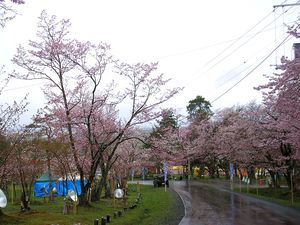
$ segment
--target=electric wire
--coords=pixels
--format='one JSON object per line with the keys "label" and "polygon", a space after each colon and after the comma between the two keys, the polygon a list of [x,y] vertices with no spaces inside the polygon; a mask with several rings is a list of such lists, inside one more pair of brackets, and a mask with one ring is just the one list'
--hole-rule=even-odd
{"label": "electric wire", "polygon": [[[273,43],[271,42],[261,48],[260,50],[253,54],[251,56],[244,60],[244,62],[235,67],[225,74],[222,76],[224,77],[231,74],[232,73],[237,70],[241,67],[245,65],[249,62],[251,61],[251,59],[260,57],[259,59],[254,62],[250,63],[252,64],[244,68],[240,71],[237,73],[236,71],[236,75],[232,76],[228,79],[223,82],[222,84],[217,87],[217,89],[221,87],[230,81],[234,79],[249,69],[254,65],[265,57],[265,53],[263,57],[260,56],[262,55],[261,53],[267,49],[268,50],[269,50],[271,45],[273,45]],[[280,39],[284,38],[284,36],[281,36]],[[275,53],[277,52],[276,50]],[[276,63],[275,65],[277,65]]]}
{"label": "electric wire", "polygon": [[5,89],[4,88],[3,92],[7,92],[21,89],[32,87],[42,85],[45,83],[38,83],[36,84],[26,85],[13,88]]}
{"label": "electric wire", "polygon": [[[285,17],[284,13],[284,9],[282,6],[282,15],[283,13],[282,18],[282,23],[284,26],[285,22]],[[285,28],[283,25],[282,30],[283,35],[286,31],[285,32]],[[283,45],[283,53],[285,56],[285,48]]]}
{"label": "electric wire", "polygon": [[[275,11],[276,13],[275,9],[273,10],[274,14],[274,23],[275,27],[274,32],[275,30],[274,39],[274,43],[278,42],[277,41],[277,26],[276,19],[276,15]],[[275,64],[277,64],[277,51],[275,51]]]}
{"label": "electric wire", "polygon": [[[232,86],[224,92],[219,96],[212,101],[212,103],[216,101],[226,94],[230,91],[247,77],[253,72],[270,57],[275,51],[275,54],[280,46],[281,46],[289,40],[287,39],[291,39],[291,36],[289,35],[273,50],[255,67],[248,73],[242,78]],[[283,20],[284,22],[284,16],[283,14],[289,11],[292,7],[289,7],[287,10],[282,12],[281,15],[283,15]],[[218,87],[222,86],[229,81],[233,79],[234,78],[231,78],[229,79],[221,85]],[[282,24],[283,29],[284,31],[284,26],[285,28],[287,24],[283,22]],[[276,33],[275,40],[275,44],[277,41],[277,35]],[[276,21],[279,17],[273,20],[276,22]],[[296,2],[300,4],[300,0]],[[275,33],[276,31],[276,23],[275,25]],[[283,4],[287,1],[285,1],[281,4]],[[284,50],[284,56],[285,54],[285,48]],[[284,34],[286,32],[283,32],[283,36]],[[277,64],[277,59],[276,61],[276,66]],[[251,67],[252,66],[248,67],[247,68],[247,69]],[[244,72],[245,70],[241,71]],[[275,13],[275,8],[274,11]],[[236,77],[235,75],[234,77]]]}
{"label": "electric wire", "polygon": [[211,59],[205,64],[204,63],[204,67],[208,65],[217,58],[219,57],[219,55],[223,53],[229,49],[237,42],[243,38],[245,36],[251,31],[254,29],[261,23],[266,19],[272,14],[272,11],[269,13],[253,26],[243,34],[239,37],[236,40],[236,41],[231,44],[224,49],[219,52],[216,56]]}
{"label": "electric wire", "polygon": [[289,33],[281,43],[266,56],[261,62],[250,71],[243,77],[233,85],[220,95],[212,101],[211,100],[211,104],[217,101],[218,100],[233,89],[235,87],[239,84],[246,78],[250,75],[261,65],[276,51],[279,47],[289,40],[292,37]]}
{"label": "electric wire", "polygon": [[[238,38],[237,38],[235,42],[231,44],[223,50],[219,52],[216,56],[211,59],[205,64],[204,65],[201,70],[198,70],[193,73],[192,76],[193,77],[199,73],[202,70],[223,54],[241,39],[248,33],[255,28],[261,23],[265,20],[273,13],[275,9],[268,14],[264,17],[257,23],[252,27],[245,33]],[[242,47],[251,41],[256,35],[252,36],[254,37],[247,39],[249,40],[240,45],[228,54],[219,60],[211,66],[200,75],[202,75],[208,72],[217,65],[219,64],[230,56]],[[274,22],[272,21],[269,23],[262,29],[258,32],[256,33],[260,33],[264,31],[263,30],[271,24]],[[289,10],[293,8],[292,6],[288,8],[284,13],[288,12]],[[283,14],[281,13],[276,19],[280,18]],[[284,4],[286,1],[286,0],[282,3],[280,4]],[[300,2],[299,0],[297,3]]]}
{"label": "electric wire", "polygon": [[[251,31],[266,19],[273,13],[275,9],[265,16],[258,22],[253,26],[246,32],[239,37],[238,38],[220,42],[206,46],[186,51],[168,55],[157,58],[155,59],[161,59],[179,55],[187,54],[192,52],[201,50],[213,47],[227,43],[233,42],[223,50],[220,53],[224,52],[230,48],[236,43],[243,38],[248,37],[252,37],[248,40],[250,40],[256,36],[261,33],[272,29],[276,29],[276,27],[274,28],[266,29],[262,29],[259,31],[251,35],[246,35]],[[3,90],[3,92],[14,91],[14,90],[23,89],[25,88],[37,86],[43,84],[41,83],[37,83],[39,84],[35,84],[17,87]],[[215,56],[215,57],[208,61],[205,65],[207,65],[218,57],[220,56],[218,55]],[[284,4],[287,0],[286,0],[280,4]],[[214,64],[213,67],[217,64],[220,62],[218,62]],[[290,7],[289,9],[284,12],[286,12],[293,7]],[[279,17],[282,15],[281,13]],[[299,3],[300,1],[296,2]],[[266,25],[265,28],[267,27]]]}
{"label": "electric wire", "polygon": [[[192,52],[200,50],[222,44],[228,42],[234,41],[234,42],[221,51],[214,57],[207,62],[204,66],[204,67],[212,61],[216,59],[217,57],[228,49],[241,39],[243,38],[251,31],[255,28],[261,23],[265,20],[273,13],[275,9],[272,10],[272,11],[265,16],[243,34],[239,37],[232,40],[230,40],[211,45],[198,48],[187,51],[171,54],[164,56],[162,56],[155,59],[159,59],[166,58],[178,55],[186,54]],[[281,3],[281,5],[285,3],[288,0],[285,0],[285,1]],[[254,33],[256,34],[260,33],[259,31],[258,33]],[[263,30],[262,32],[264,32]]]}
{"label": "electric wire", "polygon": [[[149,60],[146,61],[151,61],[162,60],[166,58],[174,57],[182,55],[188,54],[202,50],[208,49],[211,48],[228,43],[230,43],[238,40],[238,38],[233,38],[235,39],[231,39],[215,43],[209,44],[210,45],[201,46],[197,48],[182,51],[171,54],[168,54],[156,57]],[[255,36],[261,33],[270,31],[277,28],[273,27],[271,27],[271,28],[256,32],[245,36],[244,38],[251,37]],[[285,24],[291,24],[296,22],[294,21],[290,21],[292,22],[288,22]],[[282,26],[284,25],[280,25],[279,28]]]}
{"label": "electric wire", "polygon": [[[224,82],[220,85],[216,88],[218,89],[219,88],[230,81],[234,79],[240,74],[244,72],[250,68],[255,64],[253,62],[253,64],[249,66],[246,68],[245,68],[236,75],[231,77]],[[276,20],[275,9],[274,10],[274,16],[275,30],[274,28],[275,32],[275,38],[274,42],[276,45],[277,41],[277,34],[276,30],[277,30]],[[234,68],[229,72],[224,75],[225,76],[231,73],[235,70],[239,68],[240,67],[245,64],[246,61],[249,61],[249,59],[248,59],[243,62],[245,63],[243,63],[238,66]],[[275,65],[277,65],[277,49],[275,52]],[[287,23],[285,23],[284,23],[280,26],[285,27],[287,26]],[[293,21],[294,24],[297,21]],[[285,33],[284,32],[282,36],[284,36]],[[288,24],[292,23],[290,22],[288,23]],[[267,46],[264,47],[264,48],[265,49]],[[300,2],[299,0],[298,2]],[[284,4],[283,2],[282,4]],[[281,39],[280,37],[279,39]]]}
{"label": "electric wire", "polygon": [[[252,39],[258,35],[255,35],[253,36],[239,45],[231,51],[216,62],[213,64],[206,70],[202,73],[204,74],[208,72],[217,65],[229,57],[238,50],[250,42]],[[272,20],[271,22],[264,26],[257,34],[261,33],[264,30],[274,22]],[[233,45],[232,43],[225,51],[232,47]],[[276,19],[280,18],[282,15],[281,13]],[[212,59],[215,59],[219,57],[219,55],[218,54],[217,56]],[[204,66],[204,68],[207,64],[208,66],[207,62]],[[291,8],[290,6],[290,8],[285,11],[287,11]],[[198,70],[195,74],[199,72]],[[240,40],[241,38],[237,39]],[[212,60],[208,61],[211,62]],[[236,43],[235,41],[234,45]],[[220,52],[223,53],[225,52]]]}
{"label": "electric wire", "polygon": [[[231,40],[227,40],[201,47],[194,49],[181,52],[167,55],[156,58],[157,59],[162,59],[171,57],[181,55],[187,54],[201,50],[202,50],[214,47],[235,41],[238,39],[229,39]],[[43,84],[45,83],[36,83],[38,84],[26,85],[13,88],[5,89],[4,88],[3,92],[7,92],[21,89],[38,86]],[[263,32],[269,31],[275,29],[275,27],[268,29],[261,31],[245,36],[245,38],[247,37],[251,37]],[[290,21],[292,22],[288,22],[287,24],[295,23],[295,21]],[[235,70],[235,69],[236,68],[232,69]],[[153,61],[152,59],[151,61]]]}

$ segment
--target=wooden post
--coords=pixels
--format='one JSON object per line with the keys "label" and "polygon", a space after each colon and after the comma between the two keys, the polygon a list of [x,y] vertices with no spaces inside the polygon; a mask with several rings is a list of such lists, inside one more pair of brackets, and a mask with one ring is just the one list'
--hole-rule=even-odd
{"label": "wooden post", "polygon": [[103,216],[101,219],[101,225],[106,225],[106,220]]}
{"label": "wooden post", "polygon": [[106,215],[106,222],[109,223],[110,223],[110,215]]}
{"label": "wooden post", "polygon": [[12,182],[12,204],[14,204],[14,192],[15,194],[14,189],[15,189],[14,186],[14,182]]}
{"label": "wooden post", "polygon": [[116,200],[114,192],[115,191],[115,187],[114,180],[113,179],[111,185],[112,183],[113,196],[113,206],[115,209],[116,205]]}
{"label": "wooden post", "polygon": [[120,217],[122,216],[122,211],[118,211],[117,213],[119,214],[117,214],[119,218]]}
{"label": "wooden post", "polygon": [[94,221],[94,225],[99,225],[99,220],[97,219],[95,220]]}
{"label": "wooden post", "polygon": [[249,193],[249,183],[247,179],[247,193]]}
{"label": "wooden post", "polygon": [[92,189],[90,187],[88,190],[88,202],[91,203],[91,201]]}
{"label": "wooden post", "polygon": [[294,167],[292,171],[290,174],[291,186],[290,184],[291,188],[291,204],[293,205],[294,200],[294,196],[292,195],[294,195],[293,190],[293,179]]}
{"label": "wooden post", "polygon": [[64,215],[68,213],[66,200],[64,197],[63,202],[64,202],[63,205],[63,213]]}
{"label": "wooden post", "polygon": [[74,215],[78,214],[78,201],[74,201],[73,204],[73,213]]}
{"label": "wooden post", "polygon": [[258,180],[256,176],[256,193],[258,196]]}

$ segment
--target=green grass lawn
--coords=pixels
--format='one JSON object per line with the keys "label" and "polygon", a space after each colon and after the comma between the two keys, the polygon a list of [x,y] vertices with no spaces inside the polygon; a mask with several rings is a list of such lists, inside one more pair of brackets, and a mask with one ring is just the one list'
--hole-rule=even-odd
{"label": "green grass lawn", "polygon": [[292,205],[291,198],[291,193],[288,188],[271,188],[267,187],[261,188],[256,189],[255,187],[249,187],[247,191],[247,188],[245,187],[240,188],[235,188],[234,191],[239,192],[245,193],[255,197],[274,202],[284,205],[293,207],[300,208],[300,192],[298,189],[294,194],[293,199],[293,203]]}
{"label": "green grass lawn", "polygon": [[[81,225],[93,225],[94,220],[103,216],[111,215],[111,225],[130,225],[134,224],[141,225],[163,225],[174,224],[174,222],[169,218],[178,219],[180,208],[178,205],[178,196],[171,191],[164,192],[164,188],[153,188],[153,186],[145,186],[141,185],[141,198],[136,208],[124,211],[122,202],[117,201],[115,205],[113,200],[103,199],[99,202],[92,203],[92,207],[79,207],[77,215],[72,214],[64,215],[62,214],[63,206],[63,201],[62,197],[56,197],[54,202],[45,203],[43,198],[39,198],[33,197],[31,200],[31,212],[25,213],[20,213],[20,204],[13,204],[9,203],[7,207],[1,210],[5,215],[0,217],[0,225],[10,225],[14,224],[23,225],[49,225],[53,224],[66,225],[80,224]],[[132,205],[136,201],[137,193],[134,186],[129,186],[128,206]],[[117,211],[122,211],[122,217],[113,218],[113,214]]]}

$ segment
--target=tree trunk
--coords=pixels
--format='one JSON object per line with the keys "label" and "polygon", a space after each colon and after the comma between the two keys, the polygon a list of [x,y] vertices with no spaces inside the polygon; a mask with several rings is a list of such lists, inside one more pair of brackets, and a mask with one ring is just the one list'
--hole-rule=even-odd
{"label": "tree trunk", "polygon": [[291,185],[293,186],[293,191],[296,191],[296,182],[295,182],[296,180],[294,176],[293,177],[291,181],[291,173],[292,172],[288,171],[284,173],[284,176],[286,180],[289,190],[291,191],[292,188]]}
{"label": "tree trunk", "polygon": [[189,165],[189,169],[188,167],[189,174],[189,178],[192,179],[194,175],[193,171],[193,167],[190,163]]}
{"label": "tree trunk", "polygon": [[214,166],[209,166],[208,168],[209,172],[209,176],[214,179],[215,177],[215,170]]}
{"label": "tree trunk", "polygon": [[90,176],[87,181],[85,185],[85,181],[84,176],[82,170],[80,173],[80,179],[81,193],[79,197],[79,205],[82,206],[87,207],[85,206],[90,206],[89,200],[88,197],[88,192],[91,186],[91,182],[92,182],[94,178],[93,174],[90,174]]}
{"label": "tree trunk", "polygon": [[19,171],[21,184],[22,188],[21,201],[21,211],[23,212],[30,211],[29,202],[29,197],[28,186],[26,182],[24,172],[22,168],[20,168]]}
{"label": "tree trunk", "polygon": [[[89,174],[86,184],[84,182],[84,174],[83,170],[80,170],[80,178],[81,194],[79,197],[79,205],[82,206],[90,206],[89,198],[89,194],[88,193],[94,182],[94,180],[96,173],[97,168],[100,162],[101,162],[101,165],[104,164],[103,160],[100,161],[101,158],[99,156],[98,158],[93,160],[91,167],[91,171],[90,169],[88,176]],[[93,200],[93,195],[92,198],[91,200]]]}
{"label": "tree trunk", "polygon": [[215,160],[212,160],[208,163],[207,168],[208,166],[209,176],[214,179],[215,177],[216,171],[216,167]]}
{"label": "tree trunk", "polygon": [[12,194],[11,199],[12,197],[12,201],[14,204],[14,200],[16,199],[16,190],[15,186],[16,186],[15,182],[12,182]]}
{"label": "tree trunk", "polygon": [[275,188],[280,188],[280,186],[278,180],[277,178],[276,180],[276,175],[277,173],[273,171],[269,171],[271,178],[272,181],[271,186]]}
{"label": "tree trunk", "polygon": [[79,197],[79,205],[82,206],[87,207],[85,206],[90,206],[88,199],[88,193],[86,191],[82,191],[80,196]]}
{"label": "tree trunk", "polygon": [[255,181],[255,170],[252,166],[247,169],[248,175],[248,176],[250,179],[250,184],[254,183],[252,182]]}
{"label": "tree trunk", "polygon": [[[240,168],[238,168],[238,171],[240,176],[240,180],[244,179],[243,178],[242,172]],[[251,182],[251,179],[250,180]]]}
{"label": "tree trunk", "polygon": [[99,196],[99,188],[101,180],[98,180],[98,181],[94,183],[94,188],[92,190],[91,195],[91,199],[92,203],[93,201],[97,201],[97,199],[101,199],[97,196]]}
{"label": "tree trunk", "polygon": [[205,166],[202,164],[200,164],[199,167],[199,176],[200,178],[204,178]]}
{"label": "tree trunk", "polygon": [[111,187],[109,182],[106,182],[105,189],[105,198],[112,198],[112,192]]}
{"label": "tree trunk", "polygon": [[29,201],[29,197],[27,191],[22,190],[24,191],[22,191],[21,200],[21,211],[23,212],[30,211]]}
{"label": "tree trunk", "polygon": [[49,152],[50,151],[46,150],[47,163],[47,167],[49,175],[49,190],[50,190],[49,195],[49,199],[52,203],[53,199],[53,192],[52,177],[51,167],[50,160]]}
{"label": "tree trunk", "polygon": [[98,201],[100,200],[103,188],[105,188],[107,184],[107,180],[108,172],[104,164],[105,163],[101,163],[101,171],[102,175],[98,184],[98,186],[96,186],[95,191],[92,197],[92,201]]}
{"label": "tree trunk", "polygon": [[230,178],[230,176],[229,169],[226,168],[224,169],[226,180],[229,180]]}

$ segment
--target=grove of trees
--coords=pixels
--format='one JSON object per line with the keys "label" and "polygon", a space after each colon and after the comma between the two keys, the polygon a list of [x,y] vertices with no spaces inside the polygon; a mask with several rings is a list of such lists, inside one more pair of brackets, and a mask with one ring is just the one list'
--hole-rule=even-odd
{"label": "grove of trees", "polygon": [[[29,205],[32,184],[38,174],[48,170],[51,180],[53,175],[64,177],[80,175],[81,194],[78,201],[81,206],[89,205],[88,193],[92,188],[92,200],[99,200],[104,189],[106,196],[110,196],[110,179],[118,177],[126,179],[134,171],[151,165],[160,168],[166,160],[171,165],[185,165],[190,171],[194,165],[200,167],[200,176],[206,168],[211,177],[218,177],[221,169],[229,178],[229,164],[234,163],[236,170],[246,169],[253,177],[258,168],[269,171],[275,185],[279,185],[275,175],[282,174],[285,178],[290,189],[298,187],[300,175],[300,58],[291,59],[283,57],[278,72],[268,76],[268,82],[256,88],[263,93],[263,102],[259,104],[252,102],[246,105],[226,108],[213,112],[209,101],[200,95],[187,103],[187,119],[177,114],[175,110],[162,108],[163,104],[181,91],[180,87],[166,88],[169,80],[157,72],[159,63],[142,63],[130,64],[119,60],[113,56],[109,45],[105,43],[82,42],[71,37],[69,30],[71,24],[69,20],[60,20],[44,11],[40,15],[36,37],[25,46],[19,46],[12,60],[17,69],[8,76],[2,67],[0,76],[5,77],[2,87],[7,86],[8,79],[41,80],[45,82],[43,90],[47,103],[34,117],[32,123],[25,126],[20,125],[19,119],[26,109],[28,103],[25,98],[20,102],[9,105],[4,103],[0,105],[0,188],[5,190],[13,181],[22,185],[22,210],[30,210]],[[2,27],[13,17],[5,13],[16,12],[6,4],[4,0],[0,0],[0,9],[5,12],[0,20]],[[299,26],[289,31],[299,38]],[[157,120],[158,124],[149,131],[149,122]],[[10,2],[20,4],[25,2],[19,0]],[[97,171],[101,171],[101,177],[97,179]]]}

